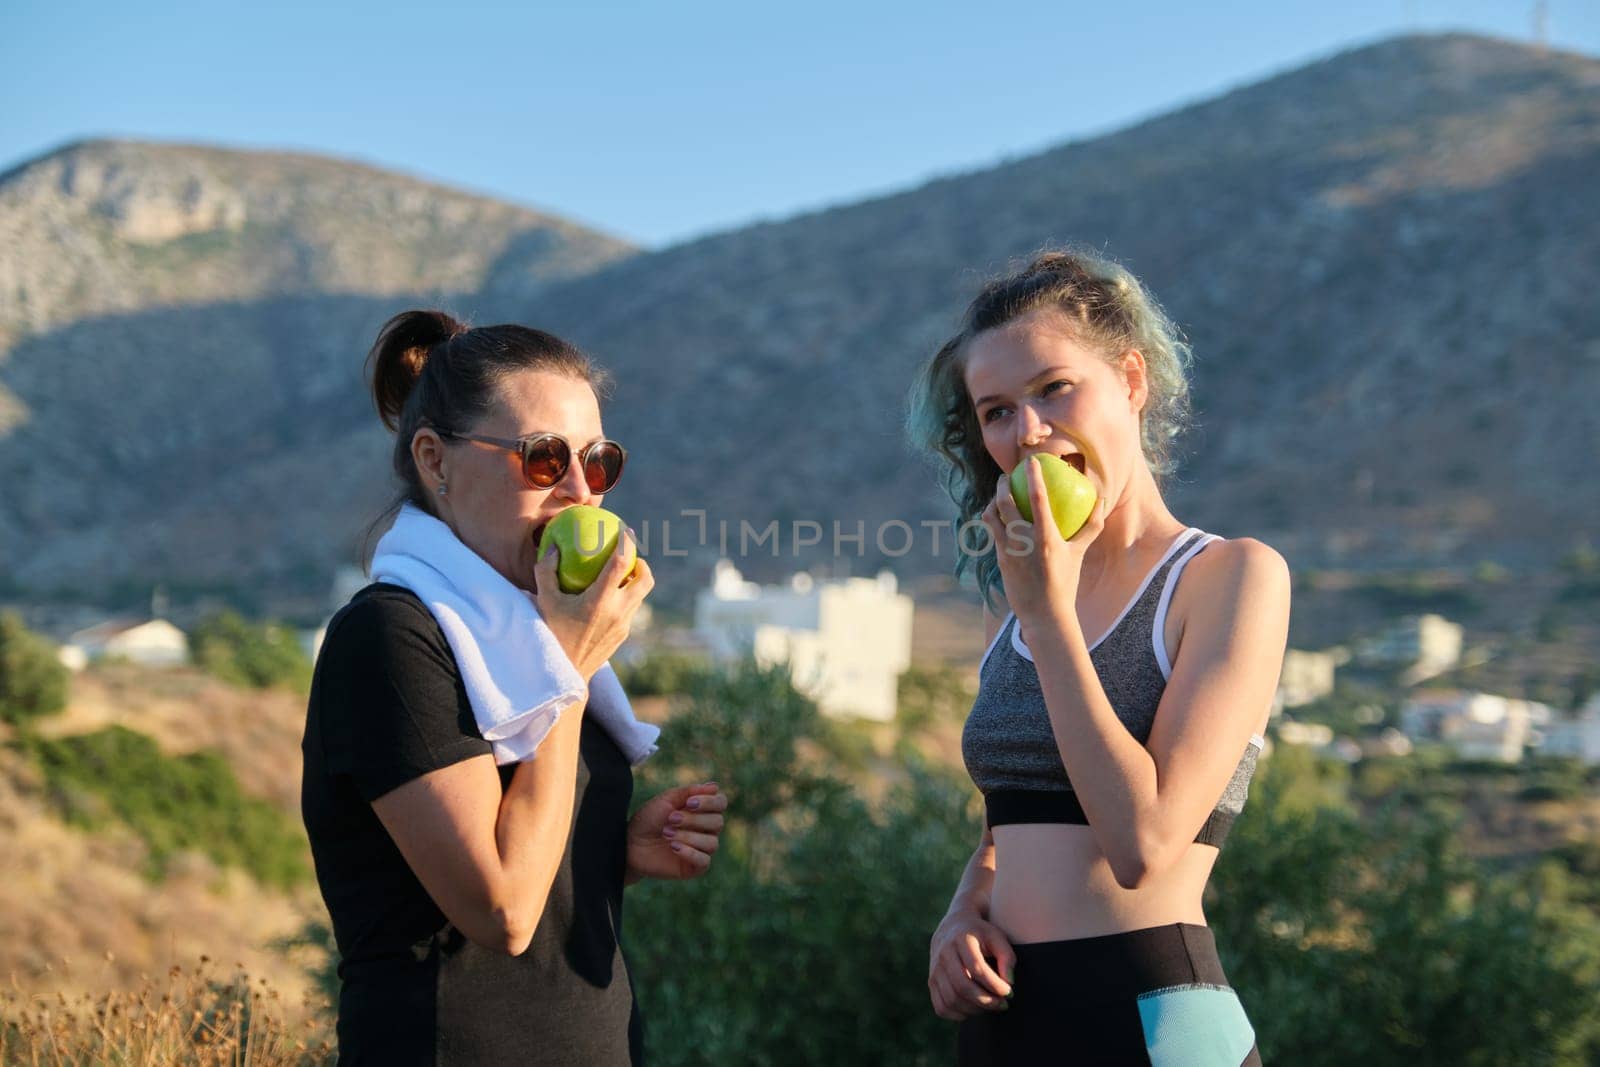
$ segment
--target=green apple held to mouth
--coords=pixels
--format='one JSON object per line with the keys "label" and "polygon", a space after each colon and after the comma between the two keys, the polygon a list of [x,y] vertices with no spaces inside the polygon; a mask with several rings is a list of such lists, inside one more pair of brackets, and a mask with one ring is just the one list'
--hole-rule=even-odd
{"label": "green apple held to mouth", "polygon": [[[558,552],[557,573],[559,587],[565,594],[581,593],[595,581],[616,549],[623,526],[621,518],[606,509],[587,505],[576,505],[560,511],[546,526],[540,537],[536,551],[540,559],[553,544]],[[631,540],[624,543],[624,550],[631,559],[629,574],[636,568],[636,554]]]}
{"label": "green apple held to mouth", "polygon": [[1009,482],[1011,495],[1023,518],[1031,523],[1034,518],[1028,483],[1027,466],[1030,459],[1036,459],[1039,464],[1052,514],[1059,532],[1064,539],[1070,538],[1080,530],[1092,513],[1097,501],[1097,494],[1086,476],[1061,458],[1046,453],[1024,458],[1011,472]]}

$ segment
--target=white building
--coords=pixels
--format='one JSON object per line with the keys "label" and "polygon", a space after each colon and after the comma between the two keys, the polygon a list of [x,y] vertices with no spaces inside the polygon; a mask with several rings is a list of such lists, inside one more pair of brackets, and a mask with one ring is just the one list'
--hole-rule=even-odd
{"label": "white building", "polygon": [[1333,693],[1336,667],[1344,661],[1336,651],[1312,652],[1290,648],[1286,650],[1274,703],[1274,715],[1283,709],[1303,706]]}
{"label": "white building", "polygon": [[1334,737],[1332,729],[1327,724],[1292,721],[1282,721],[1277,725],[1276,736],[1284,744],[1307,746],[1318,749],[1324,748],[1332,744]]}
{"label": "white building", "polygon": [[1464,628],[1438,615],[1427,614],[1402,619],[1375,637],[1363,643],[1359,657],[1364,664],[1403,668],[1402,682],[1412,685],[1455,668],[1461,662]]}
{"label": "white building", "polygon": [[762,664],[787,663],[795,686],[813,698],[825,713],[887,721],[895,717],[898,676],[910,666],[913,601],[897,591],[896,577],[886,570],[873,579],[859,578],[817,582],[809,574],[797,574],[784,586],[761,586],[744,580],[731,560],[718,561],[710,585],[696,596],[694,634],[715,657],[730,658],[751,654]]}
{"label": "white building", "polygon": [[1600,764],[1600,694],[1596,694],[1575,716],[1554,718],[1546,730],[1539,748],[1540,753],[1545,755],[1574,757],[1589,765]]}
{"label": "white building", "polygon": [[1552,723],[1554,711],[1545,704],[1489,694],[1450,690],[1419,692],[1405,702],[1400,715],[1402,731],[1413,740],[1438,740],[1451,746],[1461,758],[1519,763],[1526,748],[1541,741],[1539,729]]}
{"label": "white building", "polygon": [[1359,742],[1364,757],[1379,757],[1386,756],[1401,757],[1410,755],[1415,750],[1412,742],[1404,733],[1392,727],[1383,729],[1376,737],[1363,737]]}
{"label": "white building", "polygon": [[186,635],[174,625],[162,619],[143,620],[112,619],[73,633],[62,646],[58,654],[61,662],[72,670],[81,670],[93,661],[111,657],[151,666],[173,666],[188,663],[189,649]]}

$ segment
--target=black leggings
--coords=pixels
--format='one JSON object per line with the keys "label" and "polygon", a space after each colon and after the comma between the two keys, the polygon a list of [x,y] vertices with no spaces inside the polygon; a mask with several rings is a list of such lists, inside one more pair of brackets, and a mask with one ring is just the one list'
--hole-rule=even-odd
{"label": "black leggings", "polygon": [[958,1031],[958,1063],[964,1067],[991,1065],[1140,1065],[1144,1067],[1261,1067],[1252,1029],[1223,972],[1209,927],[1177,923],[1097,937],[1015,945],[1014,991],[1007,1011],[985,1011],[960,1023]]}

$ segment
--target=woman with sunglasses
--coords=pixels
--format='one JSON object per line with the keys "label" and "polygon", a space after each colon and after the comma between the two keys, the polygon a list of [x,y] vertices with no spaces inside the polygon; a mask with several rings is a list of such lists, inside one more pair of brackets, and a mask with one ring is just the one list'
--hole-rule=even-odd
{"label": "woman with sunglasses", "polygon": [[[619,936],[623,887],[642,878],[686,879],[705,873],[717,846],[727,800],[712,783],[681,787],[652,798],[629,820],[634,753],[624,750],[625,730],[598,714],[610,659],[654,581],[642,558],[630,572],[621,550],[583,594],[563,594],[555,579],[555,552],[536,559],[537,535],[564,507],[598,503],[622,474],[626,453],[603,433],[598,402],[607,380],[576,348],[546,333],[512,324],[469,329],[439,311],[409,311],[385,324],[369,356],[374,400],[385,425],[397,434],[392,465],[403,488],[378,557],[402,526],[420,531],[409,550],[424,577],[411,587],[380,580],[360,591],[330,622],[316,669],[307,720],[302,810],[340,954],[339,1062],[353,1064],[626,1064],[640,1062],[642,1029]],[[511,737],[483,730],[483,693],[526,669],[574,680],[569,702],[514,722],[539,724]],[[434,567],[461,580],[526,624],[507,633],[416,592]]]}
{"label": "woman with sunglasses", "polygon": [[[1170,469],[1171,440],[1185,422],[1187,347],[1142,285],[1120,266],[1088,255],[1052,253],[982,288],[959,330],[928,363],[913,393],[912,429],[921,445],[942,458],[962,522],[982,519],[993,547],[976,561],[989,645],[963,735],[963,757],[986,802],[982,836],[930,946],[929,992],[937,1014],[957,1021],[960,1063],[1259,1064],[1252,1028],[1222,969],[1201,898],[1228,829],[1242,808],[1260,748],[1286,642],[1290,585],[1286,564],[1272,548],[1249,538],[1225,540],[1177,520],[1164,502],[1157,477]],[[1085,474],[1099,501],[1080,531],[1057,531],[1036,456],[1056,456]],[[1008,473],[1025,460],[1034,524],[1024,523],[1008,489]]]}

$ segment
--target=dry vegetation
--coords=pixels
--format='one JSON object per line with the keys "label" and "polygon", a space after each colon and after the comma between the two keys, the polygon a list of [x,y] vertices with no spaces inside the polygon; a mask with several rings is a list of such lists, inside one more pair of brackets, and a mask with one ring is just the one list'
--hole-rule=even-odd
{"label": "dry vegetation", "polygon": [[244,790],[297,813],[300,781],[300,744],[305,718],[305,697],[288,691],[235,688],[192,668],[158,670],[127,664],[106,664],[74,676],[68,707],[58,716],[39,724],[39,732],[50,737],[87,733],[116,724],[153,737],[167,754],[178,755],[204,748],[216,749],[227,759]]}
{"label": "dry vegetation", "polygon": [[203,956],[192,970],[176,964],[167,970],[165,981],[145,976],[135,988],[96,994],[26,994],[12,988],[0,997],[0,1062],[40,1064],[58,1067],[108,1063],[248,1067],[275,1067],[328,1062],[334,1057],[331,1036],[326,1027],[324,1006],[309,999],[294,1005],[266,980],[254,978],[240,967],[229,973],[215,970],[209,958]]}
{"label": "dry vegetation", "polygon": [[[81,1016],[85,998],[108,1011],[112,998],[154,993],[148,977],[206,956],[236,964],[290,1003],[300,1004],[316,992],[307,971],[321,962],[320,948],[283,946],[324,913],[314,883],[286,893],[261,886],[241,871],[220,867],[200,853],[184,852],[168,864],[162,881],[150,881],[147,846],[133,833],[114,826],[91,832],[64,822],[51,802],[41,771],[17,751],[0,746],[0,960],[0,979],[19,1000],[7,1006],[7,1019],[23,1004],[44,1012],[64,997]],[[68,709],[38,726],[51,736],[90,732],[114,724],[151,735],[172,755],[212,747],[227,757],[245,790],[294,813],[297,809],[304,699],[288,693],[237,690],[189,670],[161,671],[118,664],[74,676]]]}

